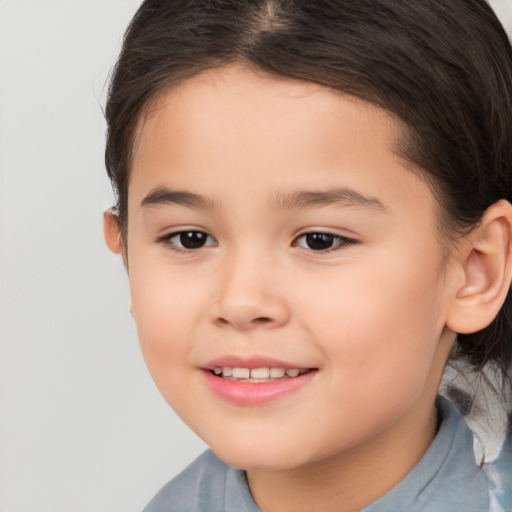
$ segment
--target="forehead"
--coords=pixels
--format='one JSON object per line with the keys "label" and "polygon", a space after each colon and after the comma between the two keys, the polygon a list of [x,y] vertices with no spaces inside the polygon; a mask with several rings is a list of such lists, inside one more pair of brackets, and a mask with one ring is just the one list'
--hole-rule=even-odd
{"label": "forehead", "polygon": [[[239,195],[259,191],[264,183],[271,181],[277,193],[286,193],[297,180],[301,180],[300,187],[308,189],[321,189],[324,182],[328,186],[346,186],[358,189],[362,183],[369,188],[367,195],[375,196],[384,181],[396,196],[403,191],[401,187],[393,187],[393,182],[408,176],[417,187],[417,176],[405,168],[405,162],[395,151],[396,142],[402,132],[402,126],[384,110],[353,97],[310,82],[277,78],[247,67],[236,65],[205,72],[164,93],[149,104],[138,125],[133,157],[130,196],[139,200],[153,188],[167,185],[170,180],[173,186],[206,194],[234,191]],[[219,192],[219,180],[225,184],[237,184]]]}
{"label": "forehead", "polygon": [[[393,150],[396,137],[403,127],[387,112],[359,99],[310,82],[271,76],[263,72],[239,64],[206,71],[163,93],[148,103],[137,126],[134,149],[135,153],[149,142],[156,141],[165,136],[174,128],[173,137],[177,144],[191,141],[192,136],[206,150],[227,142],[223,137],[229,131],[232,149],[248,144],[248,149],[269,146],[272,140],[275,151],[267,151],[261,155],[276,156],[280,153],[279,148],[283,149],[293,143],[306,154],[320,143],[327,152],[343,142],[347,150],[356,142],[361,143],[366,140],[379,141],[383,150]],[[223,151],[224,158],[228,158],[232,152]]]}

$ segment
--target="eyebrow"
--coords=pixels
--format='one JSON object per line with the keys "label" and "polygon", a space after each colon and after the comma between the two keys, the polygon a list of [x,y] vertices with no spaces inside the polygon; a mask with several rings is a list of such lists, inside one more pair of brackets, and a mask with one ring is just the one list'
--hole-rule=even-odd
{"label": "eyebrow", "polygon": [[342,187],[321,191],[298,191],[287,194],[279,194],[275,200],[275,207],[279,209],[313,208],[339,204],[343,206],[361,206],[380,211],[384,213],[389,213],[389,208],[377,198],[368,196],[349,188]]}
{"label": "eyebrow", "polygon": [[[323,191],[299,191],[277,194],[271,206],[277,209],[293,209],[321,207],[338,204],[345,206],[362,206],[389,214],[389,208],[377,198],[367,196],[352,189],[342,187]],[[215,201],[211,198],[198,194],[186,191],[171,189],[161,186],[150,191],[141,202],[141,207],[161,206],[169,204],[179,205],[195,209],[214,209]]]}
{"label": "eyebrow", "polygon": [[214,208],[215,204],[213,199],[197,194],[191,192],[178,190],[173,190],[166,187],[157,187],[149,192],[141,202],[141,207],[162,206],[168,204],[174,204],[196,209],[209,209]]}

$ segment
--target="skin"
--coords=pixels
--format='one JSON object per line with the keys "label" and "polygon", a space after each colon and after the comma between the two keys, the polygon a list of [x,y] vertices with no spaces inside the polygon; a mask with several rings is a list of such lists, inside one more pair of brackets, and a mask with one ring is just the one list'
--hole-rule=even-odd
{"label": "skin", "polygon": [[[443,370],[457,332],[479,330],[496,315],[510,282],[510,205],[504,202],[489,212],[480,229],[448,252],[441,244],[437,226],[438,206],[428,185],[393,149],[401,126],[383,111],[363,102],[310,83],[277,79],[238,65],[203,73],[154,100],[138,125],[129,190],[127,249],[133,313],[146,363],[163,396],[188,425],[227,463],[245,469],[254,499],[264,512],[309,510],[356,511],[397,485],[422,457],[435,436],[437,422],[435,400]],[[272,357],[318,371],[308,384],[273,403],[254,406],[235,405],[217,396],[206,385],[202,369],[213,359],[228,355]],[[350,190],[349,196],[313,204],[287,200],[299,191],[324,192]],[[147,200],[153,191],[164,188],[203,196],[203,203],[184,201]],[[178,232],[185,230],[207,233],[206,245],[197,249],[180,249]],[[106,241],[114,252],[123,251],[113,214],[105,214]],[[331,250],[319,251],[308,246],[305,233],[333,233]]]}

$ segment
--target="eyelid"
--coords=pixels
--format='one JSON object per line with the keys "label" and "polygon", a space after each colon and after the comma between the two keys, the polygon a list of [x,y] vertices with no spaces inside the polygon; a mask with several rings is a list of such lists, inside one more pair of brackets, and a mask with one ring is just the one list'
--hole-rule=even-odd
{"label": "eyelid", "polygon": [[[306,231],[300,233],[294,237],[291,246],[299,248],[314,254],[320,255],[341,250],[357,243],[357,239],[333,231],[327,228],[311,228]],[[218,241],[210,234],[205,230],[201,228],[187,226],[178,228],[163,234],[156,237],[155,242],[160,244],[176,252],[187,253],[193,253],[205,248],[218,246]],[[310,247],[306,247],[299,244],[299,240],[304,237],[316,234],[320,234],[332,237],[336,243],[331,247],[316,250]],[[179,243],[174,242],[171,240],[185,233],[199,233],[207,236],[205,244],[199,247],[191,248],[184,247]]]}
{"label": "eyelid", "polygon": [[[218,244],[217,240],[205,230],[192,227],[185,227],[170,231],[170,232],[157,236],[155,241],[163,246],[176,252],[185,253],[190,253],[197,252],[207,247],[217,246]],[[207,243],[197,248],[186,248],[172,241],[173,238],[178,237],[185,233],[200,233],[206,235],[207,239]],[[208,238],[215,243],[208,243]]]}
{"label": "eyelid", "polygon": [[[313,228],[299,234],[295,237],[292,243],[292,246],[298,247],[311,253],[320,255],[341,250],[358,243],[358,240],[352,237],[333,232],[327,229],[324,230],[320,228],[316,229]],[[298,241],[302,238],[314,234],[321,234],[333,237],[332,238],[341,242],[334,246],[326,249],[315,250],[311,248],[299,245]]]}

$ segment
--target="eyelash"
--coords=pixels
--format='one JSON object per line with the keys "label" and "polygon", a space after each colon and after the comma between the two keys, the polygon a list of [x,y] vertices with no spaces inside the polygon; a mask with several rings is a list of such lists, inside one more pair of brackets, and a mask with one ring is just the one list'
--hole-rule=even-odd
{"label": "eyelash", "polygon": [[[308,250],[316,254],[327,254],[355,244],[357,241],[347,237],[327,232],[317,231],[311,231],[297,236],[292,243],[292,246]],[[203,231],[190,229],[192,230],[183,230],[167,234],[157,239],[157,242],[160,243],[176,252],[183,253],[189,253],[208,247],[217,245],[216,240],[210,235]],[[327,238],[327,243],[331,242],[336,244],[334,246],[316,250],[306,246],[301,245],[299,241],[302,239],[307,240],[308,237]],[[205,244],[195,247],[183,247],[183,240],[180,240],[181,246],[171,240],[187,234],[206,238]],[[314,242],[310,238],[309,243]],[[210,243],[207,242],[210,238]]]}
{"label": "eyelash", "polygon": [[[333,234],[333,233],[318,231],[312,231],[310,232],[304,233],[295,238],[293,245],[304,249],[309,250],[316,254],[327,254],[332,252],[337,251],[355,244],[357,241],[353,239],[340,235]],[[304,247],[299,244],[299,240],[303,239],[307,239],[309,237],[319,237],[326,237],[333,243],[337,243],[334,246],[323,249],[315,250],[310,247]],[[312,240],[308,241],[312,243]]]}
{"label": "eyelash", "polygon": [[[190,253],[206,247],[212,246],[216,244],[215,239],[203,231],[190,229],[191,230],[183,230],[175,232],[170,233],[159,238],[157,241],[167,247],[177,252],[182,253]],[[192,234],[201,236],[205,236],[207,240],[210,239],[214,241],[214,244],[210,243],[194,248],[189,248],[178,245],[177,243],[172,241],[175,238],[180,237],[187,234]]]}

